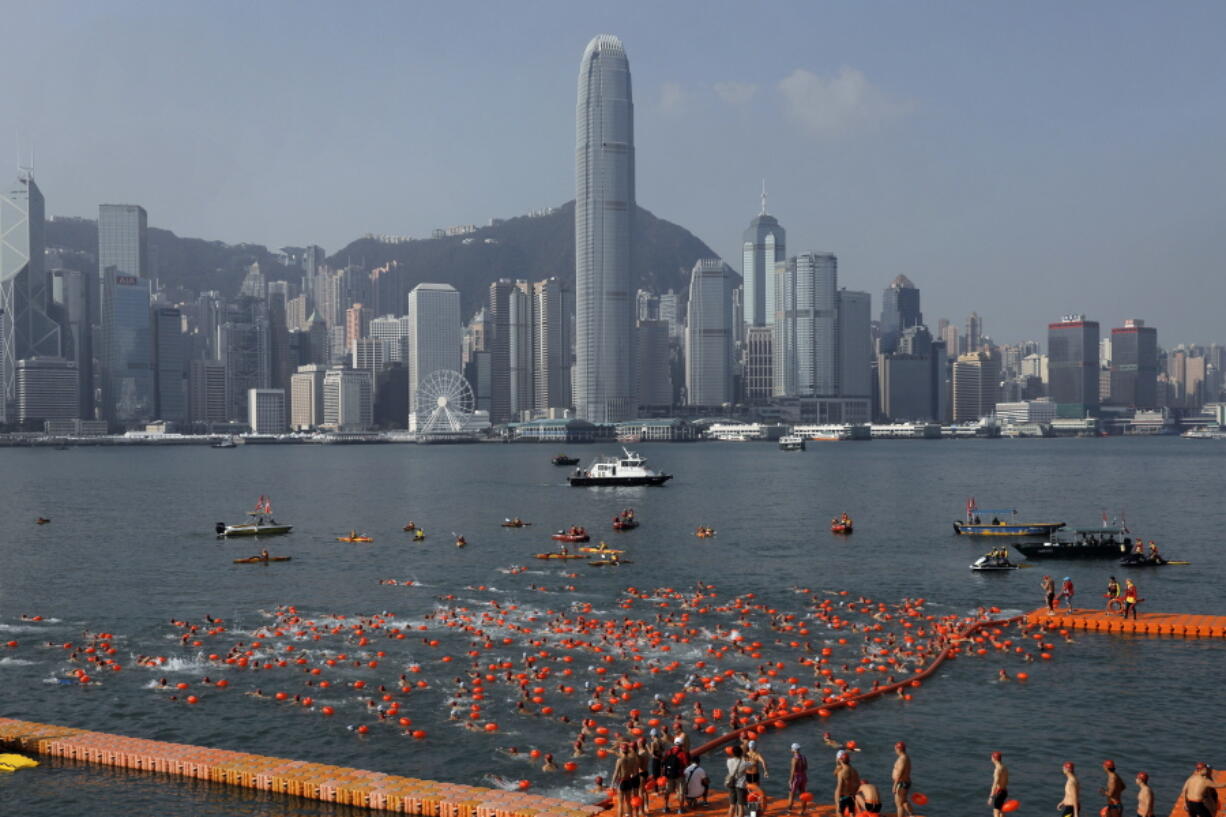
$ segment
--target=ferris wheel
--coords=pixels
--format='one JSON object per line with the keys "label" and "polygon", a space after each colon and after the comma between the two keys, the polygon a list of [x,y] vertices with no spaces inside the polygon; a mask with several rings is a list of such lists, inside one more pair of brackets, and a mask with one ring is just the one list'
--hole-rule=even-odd
{"label": "ferris wheel", "polygon": [[416,396],[417,433],[421,435],[432,435],[461,433],[466,431],[474,410],[475,402],[472,388],[460,373],[449,369],[439,369],[429,373],[417,387]]}

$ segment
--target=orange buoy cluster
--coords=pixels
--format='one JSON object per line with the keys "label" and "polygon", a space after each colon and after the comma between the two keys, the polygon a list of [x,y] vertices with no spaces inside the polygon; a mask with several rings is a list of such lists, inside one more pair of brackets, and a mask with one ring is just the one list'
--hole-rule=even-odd
{"label": "orange buoy cluster", "polygon": [[516,792],[416,779],[368,771],[216,749],[119,736],[45,724],[0,718],[0,748],[111,766],[188,777],[264,791],[276,792],[322,801],[409,814],[457,817],[592,817],[600,808],[526,793],[521,782]]}
{"label": "orange buoy cluster", "polygon": [[1045,607],[1026,614],[1029,624],[1050,629],[1077,629],[1108,633],[1129,633],[1188,637],[1195,638],[1226,638],[1226,616],[1213,616],[1166,613],[1138,613],[1137,618],[1125,619],[1118,614],[1111,614],[1099,610],[1079,609],[1071,611],[1058,611],[1051,615]]}

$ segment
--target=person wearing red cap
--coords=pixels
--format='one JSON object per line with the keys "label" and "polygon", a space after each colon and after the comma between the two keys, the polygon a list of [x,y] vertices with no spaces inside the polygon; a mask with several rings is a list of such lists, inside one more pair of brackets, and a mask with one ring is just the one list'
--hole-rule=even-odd
{"label": "person wearing red cap", "polygon": [[1081,817],[1080,810],[1079,782],[1075,773],[1075,765],[1071,762],[1065,762],[1062,767],[1065,778],[1064,793],[1062,799],[1057,805],[1061,817]]}
{"label": "person wearing red cap", "polygon": [[1192,775],[1187,778],[1179,795],[1184,799],[1188,817],[1213,817],[1213,813],[1205,802],[1213,796],[1209,789],[1226,788],[1226,784],[1216,786],[1212,781],[1207,764],[1198,762]]}
{"label": "person wearing red cap", "polygon": [[1003,817],[1002,807],[1008,798],[1009,771],[1003,763],[1001,752],[997,751],[990,754],[994,767],[992,786],[987,803],[993,808],[993,817]]}
{"label": "person wearing red cap", "polygon": [[900,741],[895,744],[897,757],[892,772],[892,789],[897,817],[908,817],[912,814],[909,799],[909,793],[911,786],[911,760],[904,742]]}
{"label": "person wearing red cap", "polygon": [[1105,817],[1122,817],[1122,795],[1125,788],[1125,783],[1116,771],[1114,762],[1106,759],[1102,764],[1107,776],[1105,787],[1099,791],[1106,797]]}
{"label": "person wearing red cap", "polygon": [[1137,800],[1137,817],[1154,817],[1153,802],[1153,792],[1148,783],[1149,778],[1147,773],[1143,771],[1137,774],[1136,781],[1138,787]]}

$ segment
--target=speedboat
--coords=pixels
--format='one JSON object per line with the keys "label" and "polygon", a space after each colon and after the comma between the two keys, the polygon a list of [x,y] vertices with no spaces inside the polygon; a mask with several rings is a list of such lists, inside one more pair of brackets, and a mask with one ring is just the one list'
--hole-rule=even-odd
{"label": "speedboat", "polygon": [[1120,565],[1126,567],[1151,567],[1164,566],[1172,563],[1160,556],[1156,556],[1131,552],[1119,560]]}
{"label": "speedboat", "polygon": [[216,442],[211,445],[211,448],[218,449],[229,449],[237,447],[237,442],[232,438],[226,438]]}
{"label": "speedboat", "polygon": [[228,525],[222,522],[215,523],[215,531],[218,537],[225,538],[245,536],[263,536],[287,534],[292,531],[292,525],[279,524],[272,516],[271,502],[267,496],[260,496],[255,509],[247,512],[253,521],[232,525]]}
{"label": "speedboat", "polygon": [[646,466],[646,458],[623,447],[623,456],[599,457],[586,469],[578,469],[568,478],[571,486],[578,487],[601,486],[659,486],[671,479],[672,475],[654,471]]}
{"label": "speedboat", "polygon": [[590,541],[590,535],[585,528],[578,526],[572,526],[571,528],[554,533],[551,538],[557,541],[573,543],[584,542]]}
{"label": "speedboat", "polygon": [[639,523],[632,509],[626,509],[613,519],[612,524],[612,528],[616,531],[624,531],[633,529],[639,527]]}
{"label": "speedboat", "polygon": [[560,453],[551,458],[552,464],[556,466],[567,466],[578,465],[581,460],[577,457],[570,457],[562,453]]}

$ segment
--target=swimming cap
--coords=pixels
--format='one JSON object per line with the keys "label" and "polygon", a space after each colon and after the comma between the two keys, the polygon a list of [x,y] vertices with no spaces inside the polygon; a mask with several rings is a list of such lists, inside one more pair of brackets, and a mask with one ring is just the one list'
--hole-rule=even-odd
{"label": "swimming cap", "polygon": [[654,737],[659,735],[658,730],[654,728],[650,728],[649,736]]}
{"label": "swimming cap", "polygon": [[799,751],[801,747],[799,743],[793,743],[790,747],[792,751]]}
{"label": "swimming cap", "polygon": [[991,760],[998,761],[1002,759],[1002,752],[996,751],[991,753]]}
{"label": "swimming cap", "polygon": [[1109,759],[1103,762],[1103,767],[1109,770],[1114,770],[1115,766],[1114,762]]}
{"label": "swimming cap", "polygon": [[1145,771],[1140,771],[1136,776],[1137,779],[1143,782],[1148,782],[1148,775]]}
{"label": "swimming cap", "polygon": [[1070,581],[1070,577],[1067,576],[1063,578],[1063,581]]}
{"label": "swimming cap", "polygon": [[1203,762],[1198,762],[1195,767],[1197,771],[1205,770],[1209,767]]}
{"label": "swimming cap", "polygon": [[1075,767],[1073,762],[1065,762],[1062,768],[1069,771],[1073,771]]}
{"label": "swimming cap", "polygon": [[898,749],[905,750],[906,746],[905,742],[900,741],[895,744],[895,748]]}
{"label": "swimming cap", "polygon": [[680,737],[676,737],[674,740],[674,745],[683,745],[684,743],[684,738]]}
{"label": "swimming cap", "polygon": [[752,740],[750,740],[747,744],[748,748],[752,749],[756,747],[756,741]]}
{"label": "swimming cap", "polygon": [[848,756],[848,752],[844,749],[840,749],[836,754],[836,760],[843,760]]}

